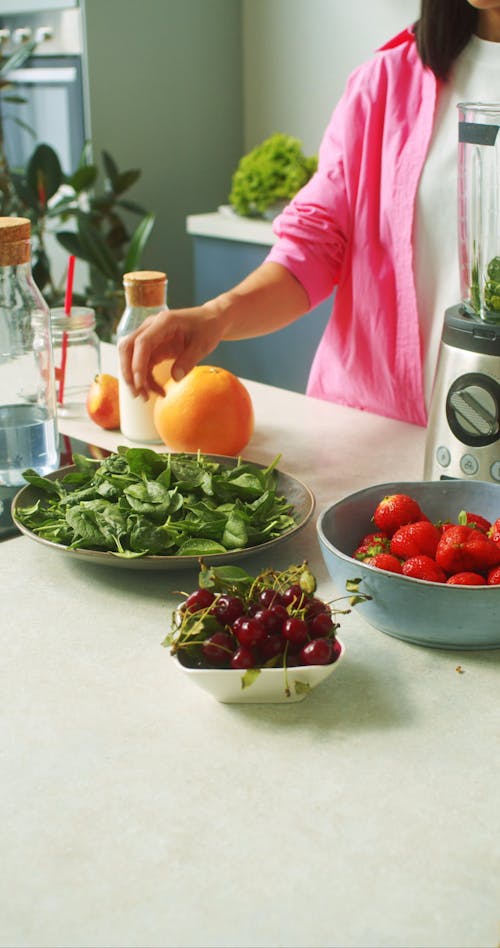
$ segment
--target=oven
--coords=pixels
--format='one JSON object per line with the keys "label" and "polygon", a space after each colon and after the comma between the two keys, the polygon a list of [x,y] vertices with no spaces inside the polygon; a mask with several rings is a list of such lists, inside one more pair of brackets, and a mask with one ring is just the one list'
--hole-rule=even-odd
{"label": "oven", "polygon": [[32,54],[23,64],[7,73],[12,86],[8,93],[24,101],[8,102],[4,94],[0,100],[7,161],[12,169],[23,169],[37,144],[44,143],[51,145],[58,155],[63,171],[67,174],[74,172],[78,166],[84,144],[90,137],[87,87],[83,49],[82,11],[77,0],[0,0],[0,37],[4,54],[14,52],[24,42],[35,41],[36,46]]}

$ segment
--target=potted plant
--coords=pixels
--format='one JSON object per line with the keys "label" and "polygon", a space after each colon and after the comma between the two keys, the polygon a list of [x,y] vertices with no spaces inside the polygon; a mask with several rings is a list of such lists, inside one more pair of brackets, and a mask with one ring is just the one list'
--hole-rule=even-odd
{"label": "potted plant", "polygon": [[[48,238],[51,234],[65,250],[88,264],[89,281],[84,293],[72,295],[74,302],[95,308],[98,333],[103,339],[110,340],[124,307],[123,273],[139,268],[141,256],[154,224],[154,216],[125,195],[142,174],[136,169],[121,171],[108,151],[102,151],[103,184],[99,187],[100,168],[92,159],[90,142],[85,146],[77,168],[69,176],[63,173],[58,156],[52,147],[43,143],[37,144],[25,169],[13,169],[9,167],[4,147],[4,130],[0,115],[0,212],[2,216],[23,216],[30,219],[32,232],[32,260],[34,277],[50,308],[64,303],[65,275],[56,280]],[[19,66],[33,53],[36,43],[26,41],[13,55],[5,55],[0,41],[0,99],[20,101],[12,94],[7,74]],[[127,220],[134,216],[140,219],[130,232]]]}
{"label": "potted plant", "polygon": [[[98,332],[102,339],[110,339],[124,307],[122,281],[123,273],[139,268],[141,256],[154,224],[154,215],[123,196],[141,175],[139,170],[120,171],[109,153],[103,150],[104,186],[101,192],[95,191],[100,169],[89,158],[89,145],[85,148],[78,169],[68,177],[63,174],[57,154],[49,145],[40,144],[35,149],[24,172],[11,174],[16,201],[16,212],[32,221],[32,257],[34,278],[50,307],[61,305],[64,299],[64,285],[55,281],[47,244],[47,235],[52,232],[63,249],[88,263],[89,283],[83,295],[74,294],[74,303],[84,303],[95,309]],[[131,234],[123,216],[124,211],[142,218]]]}
{"label": "potted plant", "polygon": [[229,198],[230,205],[238,214],[245,216],[273,218],[310,178],[317,167],[317,156],[306,157],[303,152],[301,143],[297,138],[281,133],[277,133],[268,138],[242,158],[232,178],[232,186]]}

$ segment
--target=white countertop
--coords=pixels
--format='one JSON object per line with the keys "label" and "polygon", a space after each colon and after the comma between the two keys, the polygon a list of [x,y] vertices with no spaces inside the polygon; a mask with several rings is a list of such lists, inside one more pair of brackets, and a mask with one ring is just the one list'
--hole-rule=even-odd
{"label": "white countertop", "polygon": [[266,220],[239,216],[233,212],[230,206],[222,206],[218,211],[210,213],[193,215],[188,216],[186,222],[187,232],[194,236],[210,237],[271,246],[276,242],[277,238],[273,231],[271,222]]}
{"label": "white countertop", "polygon": [[[500,916],[498,651],[458,653],[425,649],[392,639],[368,627],[357,609],[342,619],[341,636],[348,650],[340,669],[298,705],[221,705],[179,675],[162,643],[178,589],[191,589],[195,576],[102,568],[65,557],[23,536],[0,543],[3,596],[0,677],[3,716],[1,797],[0,942],[1,946],[121,946],[271,948],[407,946],[413,948],[493,948],[498,945]],[[370,484],[422,476],[424,430],[248,381],[255,408],[257,430],[244,456],[265,463],[281,450],[281,468],[308,482],[321,508],[346,493]],[[319,594],[330,599],[334,592],[322,562],[313,520],[297,539],[280,545],[272,565],[283,566],[307,558],[319,581]],[[62,430],[109,448],[124,440],[83,420],[79,426],[61,423]],[[245,565],[251,570],[265,564],[251,558]]]}

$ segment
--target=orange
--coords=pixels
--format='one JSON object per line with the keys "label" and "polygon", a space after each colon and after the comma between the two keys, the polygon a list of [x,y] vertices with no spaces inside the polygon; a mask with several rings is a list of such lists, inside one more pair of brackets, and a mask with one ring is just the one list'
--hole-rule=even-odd
{"label": "orange", "polygon": [[114,376],[104,373],[95,376],[91,384],[87,395],[86,406],[88,415],[96,424],[105,429],[117,429],[120,425],[118,390],[118,379]]}
{"label": "orange", "polygon": [[170,359],[168,360],[164,360],[154,366],[152,373],[155,380],[160,386],[164,387],[170,378],[170,371],[173,364],[174,360]]}
{"label": "orange", "polygon": [[180,382],[170,379],[165,387],[165,396],[157,398],[154,409],[154,422],[159,435],[166,445],[174,451],[187,452],[200,452],[232,456],[238,455],[250,440],[254,426],[253,406],[249,393],[241,381],[228,370],[214,366],[201,365],[194,367]]}

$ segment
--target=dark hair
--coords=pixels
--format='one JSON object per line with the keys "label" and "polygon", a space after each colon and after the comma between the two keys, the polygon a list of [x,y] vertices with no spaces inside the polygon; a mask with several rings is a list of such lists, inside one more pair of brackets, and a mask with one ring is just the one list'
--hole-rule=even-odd
{"label": "dark hair", "polygon": [[454,61],[466,45],[476,28],[478,15],[478,11],[465,0],[421,0],[420,18],[415,25],[415,31],[417,47],[422,62],[431,69],[438,78],[446,79]]}

